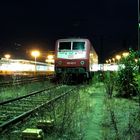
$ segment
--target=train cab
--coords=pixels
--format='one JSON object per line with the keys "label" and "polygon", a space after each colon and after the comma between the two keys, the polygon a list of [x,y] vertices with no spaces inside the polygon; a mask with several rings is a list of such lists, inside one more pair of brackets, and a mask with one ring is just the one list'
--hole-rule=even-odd
{"label": "train cab", "polygon": [[[81,75],[85,75],[89,78],[90,68],[91,63],[98,63],[98,59],[97,55],[90,42],[88,39],[78,39],[74,38],[76,39],[61,39],[57,40],[55,50],[55,71],[56,75],[65,74],[72,74]],[[89,59],[92,57],[92,60]]]}

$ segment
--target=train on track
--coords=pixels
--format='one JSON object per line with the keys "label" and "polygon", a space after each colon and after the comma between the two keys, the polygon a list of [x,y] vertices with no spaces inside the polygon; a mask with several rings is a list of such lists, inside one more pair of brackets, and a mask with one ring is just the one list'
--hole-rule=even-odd
{"label": "train on track", "polygon": [[55,71],[56,77],[68,76],[73,77],[84,78],[89,79],[91,78],[94,71],[95,71],[94,66],[98,64],[98,56],[90,41],[88,39],[80,38],[69,38],[67,39],[59,39],[56,41],[55,52]]}
{"label": "train on track", "polygon": [[12,74],[21,75],[35,75],[33,74],[40,75],[49,75],[54,73],[54,66],[53,64],[49,64],[41,62],[37,62],[28,60],[20,59],[11,59],[1,58],[0,61],[0,75],[14,75]]}

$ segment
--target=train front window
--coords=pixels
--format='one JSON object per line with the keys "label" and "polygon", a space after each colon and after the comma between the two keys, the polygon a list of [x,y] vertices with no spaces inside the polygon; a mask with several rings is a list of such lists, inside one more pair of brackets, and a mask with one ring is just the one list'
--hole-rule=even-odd
{"label": "train front window", "polygon": [[60,52],[62,50],[71,50],[71,42],[60,42],[59,44],[59,48]]}
{"label": "train front window", "polygon": [[85,50],[85,42],[73,42],[73,50]]}

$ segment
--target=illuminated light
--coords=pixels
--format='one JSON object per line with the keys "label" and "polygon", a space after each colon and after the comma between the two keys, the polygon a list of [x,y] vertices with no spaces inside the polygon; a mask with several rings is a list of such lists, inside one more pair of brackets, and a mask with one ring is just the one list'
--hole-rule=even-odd
{"label": "illuminated light", "polygon": [[54,56],[52,55],[48,55],[47,57],[49,60],[54,58]]}
{"label": "illuminated light", "polygon": [[0,70],[11,71],[34,71],[34,65],[28,64],[12,63],[8,64],[2,64],[2,67],[1,65]]}
{"label": "illuminated light", "polygon": [[48,55],[46,60],[45,61],[45,62],[50,63],[54,63],[54,56],[52,55]]}
{"label": "illuminated light", "polygon": [[54,63],[54,59],[46,59],[45,62],[52,63]]}
{"label": "illuminated light", "polygon": [[110,62],[108,63],[111,63],[111,59],[107,60]]}
{"label": "illuminated light", "polygon": [[112,60],[115,64],[115,58],[112,58]]}
{"label": "illuminated light", "polygon": [[112,58],[113,61],[115,61],[115,58]]}
{"label": "illuminated light", "polygon": [[3,56],[7,59],[8,59],[12,56],[10,54],[6,54]]}
{"label": "illuminated light", "polygon": [[106,64],[107,63],[110,61],[106,60]]}
{"label": "illuminated light", "polygon": [[99,64],[92,64],[90,68],[90,71],[96,71],[100,70],[100,68]]}
{"label": "illuminated light", "polygon": [[116,59],[119,60],[121,59],[121,56],[120,55],[116,55]]}
{"label": "illuminated light", "polygon": [[40,52],[37,50],[35,50],[31,52],[31,54],[35,59],[35,72],[34,70],[35,74],[34,72],[35,76],[37,71],[36,58],[40,56]]}
{"label": "illuminated light", "polygon": [[121,55],[123,55],[123,57],[127,57],[129,54],[129,52],[125,52]]}
{"label": "illuminated light", "polygon": [[138,59],[135,59],[136,64],[138,61]]}
{"label": "illuminated light", "polygon": [[90,53],[90,57],[93,57],[93,55],[94,54]]}
{"label": "illuminated light", "polygon": [[104,71],[118,71],[119,67],[118,65],[114,64],[112,65],[108,64],[104,64]]}
{"label": "illuminated light", "polygon": [[31,55],[35,57],[39,57],[40,56],[40,52],[37,50],[35,50],[31,52]]}
{"label": "illuminated light", "polygon": [[52,65],[48,66],[48,69],[46,70],[50,71],[54,71],[55,67],[54,69],[54,65]]}
{"label": "illuminated light", "polygon": [[86,63],[83,61],[81,61],[80,64],[83,65]]}

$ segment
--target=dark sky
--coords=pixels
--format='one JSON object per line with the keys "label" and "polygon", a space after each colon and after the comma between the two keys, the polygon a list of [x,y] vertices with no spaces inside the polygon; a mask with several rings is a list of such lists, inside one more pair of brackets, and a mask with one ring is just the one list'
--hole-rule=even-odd
{"label": "dark sky", "polygon": [[0,2],[0,45],[1,55],[6,52],[10,52],[20,57],[24,55],[25,52],[30,49],[35,45],[43,51],[54,50],[54,43],[56,39],[68,37],[81,37],[89,38],[98,54],[100,59],[102,60],[111,55],[121,50],[127,49],[130,47],[137,50],[137,25],[138,9],[137,0],[47,0],[43,1],[39,0],[37,1],[30,0],[26,1],[6,1]]}

